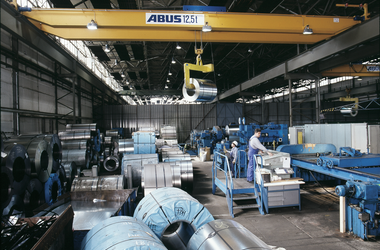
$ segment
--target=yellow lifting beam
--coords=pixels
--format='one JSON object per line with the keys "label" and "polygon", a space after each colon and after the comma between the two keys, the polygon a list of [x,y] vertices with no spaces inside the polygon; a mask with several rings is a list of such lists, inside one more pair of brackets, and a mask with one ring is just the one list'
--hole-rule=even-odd
{"label": "yellow lifting beam", "polygon": [[322,72],[322,76],[334,77],[343,76],[367,76],[380,77],[380,70],[379,72],[380,65],[362,64],[354,64],[352,65],[344,65],[331,69]]}
{"label": "yellow lifting beam", "polygon": [[203,65],[203,63],[201,57],[202,52],[203,54],[203,49],[195,49],[195,53],[197,54],[196,63],[197,64],[184,63],[184,74],[185,84],[187,89],[193,89],[196,87],[191,83],[190,76],[190,70],[196,71],[200,71],[204,73],[213,72],[214,70],[214,65],[212,64]]}
{"label": "yellow lifting beam", "polygon": [[[354,21],[352,17],[324,16],[290,15],[246,13],[210,12],[168,11],[143,10],[73,9],[32,9],[32,12],[22,12],[33,24],[43,31],[70,40],[95,40],[144,41],[177,41],[192,42],[194,38],[194,31],[201,31],[202,27],[206,22],[212,27],[212,31],[203,35],[203,42],[230,42],[253,43],[287,43],[312,44],[331,37],[361,22]],[[86,26],[92,19],[98,26],[98,30],[87,30]],[[313,35],[303,35],[303,30],[307,24],[313,31]]]}

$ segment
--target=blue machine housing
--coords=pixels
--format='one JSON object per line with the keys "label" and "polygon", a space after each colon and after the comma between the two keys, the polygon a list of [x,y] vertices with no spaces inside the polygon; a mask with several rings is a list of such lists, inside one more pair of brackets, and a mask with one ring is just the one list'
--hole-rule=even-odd
{"label": "blue machine housing", "polygon": [[199,155],[200,148],[210,147],[212,153],[217,143],[221,141],[225,138],[225,133],[223,129],[222,129],[218,126],[214,126],[212,130],[195,131],[197,130],[192,131],[191,136],[192,146],[197,148],[198,149],[198,153]]}

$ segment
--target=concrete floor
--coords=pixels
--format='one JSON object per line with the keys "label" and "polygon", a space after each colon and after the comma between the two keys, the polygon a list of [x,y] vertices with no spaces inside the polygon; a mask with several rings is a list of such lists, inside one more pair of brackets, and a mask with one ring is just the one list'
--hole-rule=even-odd
{"label": "concrete floor", "polygon": [[[370,241],[366,241],[348,234],[339,232],[339,199],[328,194],[323,189],[312,184],[301,185],[301,211],[296,207],[275,208],[269,209],[269,214],[261,215],[258,209],[235,210],[235,218],[231,218],[228,211],[227,202],[224,193],[218,189],[215,195],[212,194],[212,161],[208,162],[202,162],[196,157],[193,158],[194,186],[192,196],[204,205],[213,215],[215,219],[231,219],[241,224],[269,245],[273,246],[282,247],[288,250],[297,250],[301,249],[314,250],[325,250],[380,249],[380,240],[374,242]],[[326,189],[332,192],[334,191],[334,186]]]}

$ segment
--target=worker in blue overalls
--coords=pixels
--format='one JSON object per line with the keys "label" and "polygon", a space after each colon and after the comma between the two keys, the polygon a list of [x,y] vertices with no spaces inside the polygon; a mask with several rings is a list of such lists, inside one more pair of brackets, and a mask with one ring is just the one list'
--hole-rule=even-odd
{"label": "worker in blue overalls", "polygon": [[254,173],[255,162],[254,155],[259,153],[259,151],[267,152],[270,156],[274,155],[270,152],[263,146],[259,140],[259,138],[261,135],[261,129],[257,128],[255,131],[254,135],[250,138],[249,142],[249,146],[248,157],[249,161],[247,173],[247,179],[248,183],[253,181]]}

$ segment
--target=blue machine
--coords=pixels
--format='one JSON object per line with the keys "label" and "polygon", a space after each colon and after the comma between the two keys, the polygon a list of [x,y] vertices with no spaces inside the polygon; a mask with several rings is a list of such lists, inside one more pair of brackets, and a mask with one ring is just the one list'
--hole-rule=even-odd
{"label": "blue machine", "polygon": [[221,141],[225,138],[225,134],[223,129],[222,129],[218,126],[214,126],[212,130],[205,130],[201,131],[193,130],[191,133],[191,137],[192,147],[196,147],[198,149],[198,153],[199,155],[200,148],[209,147],[210,147],[212,153],[217,143]]}
{"label": "blue machine", "polygon": [[337,195],[346,197],[346,231],[351,232],[363,239],[367,239],[380,236],[379,222],[380,218],[380,154],[363,154],[353,148],[345,147],[340,148],[338,154],[333,144],[299,144],[297,145],[284,145],[277,148],[277,151],[291,153],[291,163],[294,170],[294,177],[300,177],[307,181],[314,180],[308,175],[310,172],[315,180],[337,180],[338,185],[335,190]]}

